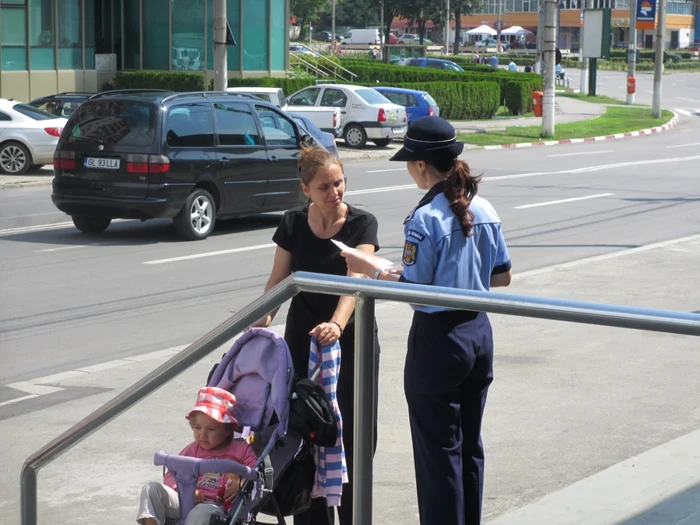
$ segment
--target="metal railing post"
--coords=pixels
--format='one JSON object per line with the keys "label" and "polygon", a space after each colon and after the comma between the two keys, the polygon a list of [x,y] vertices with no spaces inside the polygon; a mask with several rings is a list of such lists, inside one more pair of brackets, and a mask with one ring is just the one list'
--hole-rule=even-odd
{"label": "metal railing post", "polygon": [[33,467],[29,467],[22,470],[21,483],[21,513],[22,525],[37,525],[37,472]]}
{"label": "metal railing post", "polygon": [[375,407],[374,376],[375,372],[374,345],[375,336],[374,332],[375,300],[363,294],[356,294],[355,333],[354,420],[354,459],[352,483],[353,491],[353,525],[372,524],[373,457]]}

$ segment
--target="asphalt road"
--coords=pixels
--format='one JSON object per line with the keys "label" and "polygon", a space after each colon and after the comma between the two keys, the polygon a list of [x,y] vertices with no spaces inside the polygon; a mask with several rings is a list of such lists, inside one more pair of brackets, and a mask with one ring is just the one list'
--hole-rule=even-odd
{"label": "asphalt road", "polygon": [[[218,224],[215,234],[203,242],[183,242],[176,237],[169,221],[126,221],[113,224],[104,235],[93,237],[79,233],[50,202],[50,186],[0,191],[0,261],[3,295],[0,319],[0,385],[188,343],[260,295],[272,263],[271,237],[280,217],[279,213]],[[481,192],[499,211],[517,272],[700,232],[700,117],[683,117],[678,129],[656,136],[592,144],[502,151],[471,151],[465,156],[474,171],[484,176]],[[348,163],[348,202],[376,213],[380,226],[381,255],[399,261],[402,247],[402,220],[421,196],[401,164],[385,162]],[[0,399],[11,394],[0,389]]]}
{"label": "asphalt road", "polygon": [[[669,109],[673,109],[686,116],[700,113],[700,73],[670,73],[664,75],[662,81],[662,94],[661,107]],[[618,71],[597,71],[597,94],[614,97],[622,100],[626,100],[627,73]],[[637,85],[635,97],[635,103],[651,105],[653,94],[653,74],[644,72],[636,73]],[[580,89],[580,69],[568,68],[566,74],[571,78],[570,87],[574,89]]]}

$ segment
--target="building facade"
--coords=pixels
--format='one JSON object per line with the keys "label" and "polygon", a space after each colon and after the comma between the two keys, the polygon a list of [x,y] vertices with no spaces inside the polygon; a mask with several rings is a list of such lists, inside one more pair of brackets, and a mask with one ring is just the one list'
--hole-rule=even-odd
{"label": "building facade", "polygon": [[[501,4],[501,18],[505,28],[512,26],[520,26],[535,33],[538,25],[538,12],[540,4],[539,0],[484,0],[481,12],[462,16],[461,29],[465,31],[485,24],[494,27],[498,19],[499,3]],[[667,12],[665,40],[668,47],[675,48],[685,47],[700,39],[700,35],[696,30],[697,21],[696,8],[692,1],[670,0],[667,4]],[[583,0],[560,0],[558,14],[560,28],[559,47],[565,50],[577,51],[580,45],[581,11],[587,1]],[[630,5],[637,0],[594,0],[594,8],[612,8],[613,42],[627,42],[629,38]],[[637,37],[639,44],[645,47],[652,47],[655,31],[638,31]],[[433,30],[432,25],[429,21],[426,25],[428,37],[435,41],[441,41],[441,29]],[[408,24],[406,20],[396,19],[392,25],[400,30],[405,29]]]}
{"label": "building facade", "polygon": [[[213,0],[0,0],[0,97],[26,100],[62,91],[99,91],[106,80],[116,72],[143,69],[200,72],[208,78],[213,78]],[[282,76],[288,68],[288,38],[289,0],[227,0],[227,19],[238,45],[228,47],[228,68],[230,76]]]}

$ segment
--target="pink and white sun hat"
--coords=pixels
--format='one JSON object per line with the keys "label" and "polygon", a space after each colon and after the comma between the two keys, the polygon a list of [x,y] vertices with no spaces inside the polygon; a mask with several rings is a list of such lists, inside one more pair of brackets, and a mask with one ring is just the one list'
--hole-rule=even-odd
{"label": "pink and white sun hat", "polygon": [[198,411],[221,423],[229,423],[238,426],[238,422],[233,415],[236,403],[236,399],[233,394],[223,389],[216,387],[204,387],[199,390],[196,404],[185,418],[189,420],[193,412]]}

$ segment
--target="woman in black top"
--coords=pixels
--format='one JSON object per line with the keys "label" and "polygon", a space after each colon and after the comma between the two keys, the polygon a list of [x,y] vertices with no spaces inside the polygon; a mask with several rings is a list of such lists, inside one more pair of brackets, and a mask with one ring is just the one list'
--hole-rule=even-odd
{"label": "woman in black top", "polygon": [[[303,208],[287,211],[273,238],[277,246],[273,266],[265,291],[276,285],[293,272],[302,271],[339,275],[359,276],[350,272],[333,239],[370,254],[379,249],[377,236],[378,224],[374,215],[344,203],[345,181],[342,162],[324,148],[303,146],[299,164],[302,191],[310,200]],[[354,297],[301,292],[293,298],[288,312],[284,337],[289,347],[296,375],[306,377],[308,368],[311,335],[323,346],[339,340],[342,352],[342,362],[337,388],[337,399],[343,419],[343,441],[345,450],[349,482],[343,486],[341,505],[338,509],[341,525],[352,525],[352,483],[354,408]],[[333,512],[324,498],[313,498],[310,510],[293,518],[295,525],[327,525],[333,522]],[[375,336],[375,391],[377,390],[379,344]],[[254,325],[269,326],[277,312],[273,311]]]}

